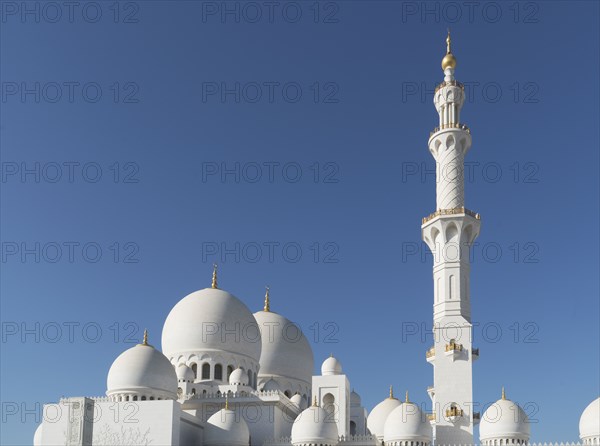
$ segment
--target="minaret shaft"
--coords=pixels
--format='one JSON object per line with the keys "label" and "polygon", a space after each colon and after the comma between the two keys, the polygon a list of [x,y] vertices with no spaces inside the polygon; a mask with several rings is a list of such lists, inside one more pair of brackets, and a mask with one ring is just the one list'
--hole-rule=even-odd
{"label": "minaret shaft", "polygon": [[434,290],[433,309],[434,331],[434,345],[427,353],[427,360],[434,366],[434,385],[430,390],[435,418],[435,444],[440,445],[473,444],[473,417],[472,362],[479,354],[473,355],[470,301],[470,274],[469,249],[479,233],[480,223],[479,215],[466,209],[464,193],[464,158],[471,146],[471,134],[467,126],[460,123],[460,113],[465,99],[463,86],[453,78],[456,61],[450,50],[450,37],[447,38],[447,53],[442,62],[445,75],[444,81],[435,90],[434,103],[439,116],[439,126],[430,134],[429,149],[436,162],[436,212],[423,219],[422,230],[423,239],[432,252],[434,261],[433,270]]}

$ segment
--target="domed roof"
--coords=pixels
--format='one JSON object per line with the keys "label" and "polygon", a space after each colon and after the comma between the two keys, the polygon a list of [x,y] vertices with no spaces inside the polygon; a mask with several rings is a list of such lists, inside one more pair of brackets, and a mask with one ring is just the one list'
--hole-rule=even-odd
{"label": "domed roof", "polygon": [[152,391],[163,393],[172,398],[176,398],[177,390],[177,376],[173,366],[163,354],[147,343],[146,334],[144,344],[139,344],[127,350],[117,357],[110,368],[107,378],[107,395],[123,392]]}
{"label": "domed roof", "polygon": [[367,421],[367,426],[372,435],[376,436],[381,440],[384,436],[384,430],[385,422],[390,413],[402,403],[399,400],[393,397],[392,389],[390,387],[390,396],[375,406],[368,416]]}
{"label": "domed roof", "polygon": [[230,375],[229,380],[229,384],[234,385],[248,385],[248,376],[246,372],[242,369],[240,368],[236,368]]}
{"label": "domed roof", "polygon": [[324,445],[337,445],[338,441],[338,430],[334,419],[321,407],[313,405],[299,414],[292,426],[291,437],[291,441],[293,445],[315,444]]}
{"label": "domed roof", "polygon": [[236,415],[236,412],[226,407],[217,412],[208,419],[204,435],[204,440],[203,444],[207,446],[248,446],[250,437],[249,427],[243,417]]}
{"label": "domed roof", "polygon": [[386,420],[384,427],[384,439],[386,443],[390,442],[405,441],[421,441],[429,443],[432,441],[432,427],[427,417],[420,409],[417,405],[411,402],[404,402],[390,412]]}
{"label": "domed roof", "polygon": [[278,383],[273,379],[268,379],[270,380],[266,381],[262,387],[261,391],[271,391],[280,390],[280,387]]}
{"label": "domed roof", "polygon": [[171,357],[189,352],[200,352],[211,351],[226,352],[245,356],[257,362],[259,361],[261,350],[261,343],[260,334],[256,321],[247,306],[237,298],[228,292],[215,288],[208,288],[190,293],[176,304],[167,317],[162,331],[162,348],[165,355]]}
{"label": "domed roof", "polygon": [[579,426],[580,437],[581,439],[589,437],[600,437],[600,398],[598,398],[589,404],[583,412],[580,419]]}
{"label": "domed roof", "polygon": [[43,421],[36,429],[35,434],[34,432],[33,446],[42,446],[42,435]]}
{"label": "domed roof", "polygon": [[479,430],[481,441],[490,439],[513,438],[524,438],[528,439],[530,435],[530,424],[527,416],[523,409],[516,403],[506,398],[503,389],[502,398],[492,405],[486,410],[481,418]]}
{"label": "domed roof", "polygon": [[314,358],[311,346],[298,326],[286,318],[269,310],[268,293],[266,297],[265,309],[270,311],[262,311],[256,312],[254,316],[261,331],[262,346],[259,375],[265,376],[270,375],[296,379],[308,384],[312,383],[312,377],[314,369]]}
{"label": "domed roof", "polygon": [[350,395],[350,400],[351,406],[360,406],[361,404],[361,398],[359,394],[353,390],[352,391]]}
{"label": "domed roof", "polygon": [[181,364],[176,368],[176,373],[178,380],[188,381],[192,381],[192,383],[195,379],[195,376],[193,370],[185,364]]}
{"label": "domed roof", "polygon": [[337,375],[342,374],[342,367],[340,362],[332,355],[322,363],[321,369],[321,373],[323,376],[330,375]]}

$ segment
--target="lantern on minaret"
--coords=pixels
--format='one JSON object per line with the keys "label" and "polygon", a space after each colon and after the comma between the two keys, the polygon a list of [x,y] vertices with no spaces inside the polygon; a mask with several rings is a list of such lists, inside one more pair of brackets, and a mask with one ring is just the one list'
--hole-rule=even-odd
{"label": "lantern on minaret", "polygon": [[464,158],[472,144],[470,129],[460,121],[460,113],[465,99],[464,86],[455,79],[456,59],[451,50],[451,39],[448,31],[446,54],[441,62],[445,80],[435,89],[434,103],[439,116],[439,123],[430,134],[428,143],[430,151],[436,162],[436,211],[422,220],[422,236],[433,255],[434,302],[433,307],[434,346],[426,352],[426,359],[434,366],[434,385],[428,390],[433,402],[434,413],[431,418],[435,428],[435,442],[439,445],[462,444],[473,444],[473,426],[479,415],[473,412],[472,363],[478,356],[478,350],[472,348],[472,334],[469,280],[470,269],[469,250],[480,230],[480,216],[465,207],[464,188]]}

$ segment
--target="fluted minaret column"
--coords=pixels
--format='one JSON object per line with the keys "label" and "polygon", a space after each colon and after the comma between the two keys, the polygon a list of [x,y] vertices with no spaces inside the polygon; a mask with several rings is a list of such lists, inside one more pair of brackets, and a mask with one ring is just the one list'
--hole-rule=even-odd
{"label": "fluted minaret column", "polygon": [[472,348],[472,334],[469,280],[470,271],[469,249],[479,233],[480,223],[479,215],[465,208],[464,185],[464,158],[471,146],[471,136],[469,128],[460,122],[460,114],[465,98],[463,85],[455,80],[456,57],[451,53],[449,33],[446,54],[442,61],[445,79],[435,90],[434,103],[439,116],[439,125],[430,134],[429,149],[436,162],[436,212],[423,219],[422,236],[433,254],[434,303],[433,308],[434,330],[434,345],[427,353],[426,358],[434,367],[434,386],[429,389],[434,411],[435,441],[437,445],[472,444],[474,416],[472,408],[472,361],[478,356]]}

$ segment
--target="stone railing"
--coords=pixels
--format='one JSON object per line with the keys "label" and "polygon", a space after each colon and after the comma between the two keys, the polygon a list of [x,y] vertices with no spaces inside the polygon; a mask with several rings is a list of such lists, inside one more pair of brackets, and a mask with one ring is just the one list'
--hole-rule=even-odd
{"label": "stone railing", "polygon": [[455,407],[451,407],[445,411],[445,415],[447,418],[454,417],[462,417],[463,415],[463,410]]}
{"label": "stone railing", "polygon": [[464,207],[456,207],[458,208],[444,209],[438,209],[433,213],[422,219],[422,225],[433,219],[439,216],[444,215],[450,215],[465,214],[470,216],[478,220],[481,220],[480,214],[470,210]]}
{"label": "stone railing", "polygon": [[466,124],[460,123],[451,123],[447,124],[444,124],[438,127],[435,127],[430,133],[430,138],[436,133],[442,130],[446,129],[455,128],[463,130],[470,134],[471,132],[469,128]]}
{"label": "stone railing", "polygon": [[462,344],[459,344],[453,341],[452,341],[448,344],[446,344],[445,349],[446,352],[457,351],[462,351],[463,347]]}
{"label": "stone railing", "polygon": [[436,86],[435,91],[436,93],[442,88],[449,86],[455,86],[461,88],[461,90],[464,90],[464,85],[461,83],[455,80],[450,80],[452,81],[445,81]]}

